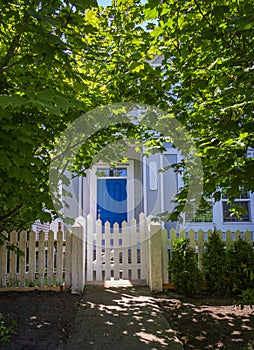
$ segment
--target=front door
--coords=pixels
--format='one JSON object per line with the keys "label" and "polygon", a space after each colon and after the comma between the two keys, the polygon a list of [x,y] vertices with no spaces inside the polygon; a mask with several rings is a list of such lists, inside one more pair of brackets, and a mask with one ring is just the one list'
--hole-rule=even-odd
{"label": "front door", "polygon": [[124,221],[127,221],[127,194],[126,187],[127,181],[125,169],[126,168],[120,169],[115,168],[114,171],[107,171],[106,177],[101,178],[97,177],[97,220],[99,217],[104,225],[106,221],[110,222],[111,227],[116,222],[120,224]]}

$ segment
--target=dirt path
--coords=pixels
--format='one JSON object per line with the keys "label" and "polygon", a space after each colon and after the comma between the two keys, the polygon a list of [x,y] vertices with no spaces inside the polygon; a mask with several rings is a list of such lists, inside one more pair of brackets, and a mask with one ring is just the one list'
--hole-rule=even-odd
{"label": "dirt path", "polygon": [[[203,299],[186,299],[172,293],[168,293],[163,295],[157,295],[158,304],[161,308],[176,336],[182,341],[185,350],[191,350],[219,349],[228,350],[252,350],[251,344],[254,344],[254,310],[246,306],[243,310],[232,305],[232,300],[220,300],[215,298]],[[16,334],[12,336],[10,344],[0,344],[0,349],[15,350],[46,350],[64,349],[79,303],[79,296],[64,292],[59,293],[51,292],[9,293],[0,293],[0,313],[4,314],[4,319],[7,324],[13,320],[17,321]]]}

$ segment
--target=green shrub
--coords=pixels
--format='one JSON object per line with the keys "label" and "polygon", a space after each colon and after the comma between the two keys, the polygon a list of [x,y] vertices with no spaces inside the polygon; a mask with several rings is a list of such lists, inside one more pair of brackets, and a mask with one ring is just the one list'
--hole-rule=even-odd
{"label": "green shrub", "polygon": [[253,288],[249,288],[245,290],[242,290],[240,294],[238,296],[238,303],[241,307],[243,309],[245,305],[250,305],[251,307],[252,308],[254,304],[254,290]]}
{"label": "green shrub", "polygon": [[198,267],[198,262],[196,254],[193,248],[190,247],[188,238],[180,238],[175,241],[171,253],[171,258],[169,264],[169,269],[173,283],[177,290],[181,293],[185,295],[190,296],[200,293],[203,289],[203,278],[201,273]]}
{"label": "green shrub", "polygon": [[209,236],[208,240],[205,244],[205,248],[203,258],[203,271],[206,284],[208,291],[216,293],[220,295],[225,295],[228,289],[227,276],[226,258],[226,254],[225,245],[216,231],[215,231]]}
{"label": "green shrub", "polygon": [[9,326],[7,326],[4,321],[1,313],[0,316],[0,343],[8,343],[10,340],[11,335],[15,334],[14,327],[16,326],[16,322],[14,321],[13,320]]}
{"label": "green shrub", "polygon": [[234,242],[231,247],[227,249],[227,261],[228,275],[231,282],[231,286],[232,292],[238,294],[242,293],[242,291],[254,288],[254,253],[252,244],[240,238],[240,239]]}

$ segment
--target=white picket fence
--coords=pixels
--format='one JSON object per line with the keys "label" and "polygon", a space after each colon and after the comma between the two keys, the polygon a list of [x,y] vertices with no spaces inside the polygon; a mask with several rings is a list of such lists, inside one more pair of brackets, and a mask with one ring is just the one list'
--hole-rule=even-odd
{"label": "white picket fence", "polygon": [[[178,233],[175,229],[171,229],[169,235],[165,229],[161,229],[161,239],[162,261],[162,265],[160,271],[162,271],[162,280],[164,284],[169,283],[168,264],[169,251],[172,249],[175,240],[179,238],[188,238],[191,247],[196,251],[198,259],[198,264],[200,269],[202,270],[202,260],[204,252],[205,247],[205,243],[208,241],[209,237],[213,232],[212,230],[204,231],[201,229],[195,232],[192,228],[189,231],[181,230]],[[220,230],[216,230],[217,233],[226,246],[230,246],[233,242],[241,238],[249,242],[254,242],[254,233],[247,230],[242,233],[239,229],[234,232],[230,230],[223,232]]]}
{"label": "white picket fence", "polygon": [[[112,280],[116,281],[127,280],[135,284],[148,284],[151,290],[161,290],[164,283],[168,283],[168,268],[169,250],[173,245],[174,240],[179,237],[189,237],[190,245],[196,249],[199,259],[199,264],[202,269],[202,258],[205,243],[212,231],[205,232],[201,230],[188,232],[171,229],[169,234],[159,223],[153,223],[141,212],[138,222],[133,218],[129,223],[124,222],[120,225],[114,224],[112,228],[108,222],[103,226],[101,220],[95,220],[90,213],[86,218],[78,217],[71,230],[67,231],[65,238],[62,231],[58,231],[55,236],[53,231],[46,233],[40,230],[37,242],[34,230],[28,233],[23,231],[18,234],[14,231],[9,234],[9,242],[17,246],[24,252],[24,256],[18,257],[14,251],[8,251],[5,245],[0,246],[0,289],[9,287],[20,289],[35,287],[43,289],[63,286],[70,287],[72,291],[81,293],[86,284],[103,284],[107,281]],[[253,241],[253,232],[247,231],[243,233],[238,230],[234,233],[228,230],[224,233],[220,232],[221,237],[228,245],[241,236],[249,241]]]}
{"label": "white picket fence", "polygon": [[[64,277],[64,255],[65,253],[63,235],[62,231],[57,231],[57,241],[54,241],[54,231],[49,231],[47,235],[47,240],[45,240],[45,232],[40,231],[38,241],[36,241],[36,235],[34,231],[27,232],[22,230],[19,234],[15,231],[12,231],[9,235],[9,243],[15,245],[25,254],[19,257],[14,250],[9,251],[5,245],[0,246],[0,288],[13,287],[32,287],[36,286],[41,287],[47,286],[49,287],[62,285]],[[7,236],[6,232],[2,233]]]}
{"label": "white picket fence", "polygon": [[[0,288],[9,287],[13,288],[38,287],[48,287],[59,286],[72,287],[72,292],[81,292],[85,284],[96,284],[111,280],[129,280],[137,284],[148,284],[148,278],[148,225],[149,221],[142,212],[139,216],[139,224],[133,218],[129,223],[123,222],[120,228],[117,223],[111,228],[109,222],[102,226],[101,220],[95,221],[90,213],[86,218],[79,217],[76,221],[71,230],[67,231],[65,241],[63,237],[63,231],[58,231],[56,235],[52,230],[47,233],[40,230],[37,241],[35,231],[18,233],[14,231],[9,234],[9,243],[18,246],[25,255],[19,256],[13,251],[8,251],[5,245],[0,246]],[[58,237],[56,242],[54,236]]]}
{"label": "white picket fence", "polygon": [[87,271],[86,282],[98,281],[106,281],[111,279],[118,280],[122,279],[136,281],[147,283],[148,279],[148,242],[147,219],[142,212],[139,216],[139,225],[135,219],[131,220],[129,224],[123,221],[120,228],[116,222],[111,229],[109,222],[106,222],[103,228],[101,220],[94,221],[93,215],[89,214],[87,218],[87,243],[86,247],[87,255]]}

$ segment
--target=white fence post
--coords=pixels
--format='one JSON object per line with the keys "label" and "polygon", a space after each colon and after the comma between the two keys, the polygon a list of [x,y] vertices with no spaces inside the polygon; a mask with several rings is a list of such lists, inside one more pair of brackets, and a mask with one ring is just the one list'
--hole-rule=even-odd
{"label": "white fence post", "polygon": [[72,284],[72,238],[73,232],[70,230],[68,230],[66,234],[66,238],[65,255],[65,285],[66,287],[70,287]]}
{"label": "white fence post", "polygon": [[[16,277],[17,261],[17,255],[15,251],[13,250],[14,251],[10,251],[9,270],[10,268],[10,286],[12,287],[16,287],[16,283],[17,275]],[[12,231],[10,234],[10,244],[17,245],[17,235],[16,231]]]}
{"label": "white fence post", "polygon": [[44,231],[40,231],[39,233],[38,252],[38,286],[40,287],[44,287],[45,277],[45,233]]}
{"label": "white fence post", "polygon": [[166,229],[162,229],[161,232],[161,240],[162,258],[162,273],[163,283],[167,284],[169,281],[169,277],[168,264],[169,260],[168,253],[168,233]]}
{"label": "white fence post", "polygon": [[148,249],[148,232],[147,221],[144,213],[140,213],[139,218],[140,232],[140,236],[141,264],[141,278],[146,280],[146,284],[148,284],[149,283],[148,278],[148,263],[149,265],[148,258],[149,254]]}
{"label": "white fence post", "polygon": [[150,226],[149,250],[149,286],[151,291],[162,291],[163,287],[162,268],[162,253],[161,230],[161,225],[158,223],[151,223]]}
{"label": "white fence post", "polygon": [[57,233],[57,247],[56,266],[56,285],[58,286],[62,285],[63,273],[63,233],[60,229]]}
{"label": "white fence post", "polygon": [[20,235],[19,246],[20,250],[22,251],[24,255],[19,257],[19,268],[18,283],[19,287],[25,287],[26,281],[25,283],[26,265],[26,249],[27,239],[27,235],[26,231],[21,231]]}
{"label": "white fence post", "polygon": [[[7,287],[7,282],[6,278],[7,272],[7,250],[6,243],[5,241],[3,245],[0,245],[0,287]],[[8,235],[6,231],[3,231],[2,234],[6,239],[8,236]]]}
{"label": "white fence post", "polygon": [[72,233],[73,231],[72,238],[72,290],[71,288],[72,293],[82,293],[85,285],[85,254],[86,232],[86,219],[79,217],[76,221],[72,228]]}
{"label": "white fence post", "polygon": [[48,238],[47,257],[47,285],[49,286],[53,286],[54,282],[54,233],[51,229],[48,233]]}
{"label": "white fence post", "polygon": [[89,281],[93,281],[93,240],[93,236],[94,228],[93,230],[94,220],[92,214],[88,214],[87,217],[87,275],[86,280]]}

